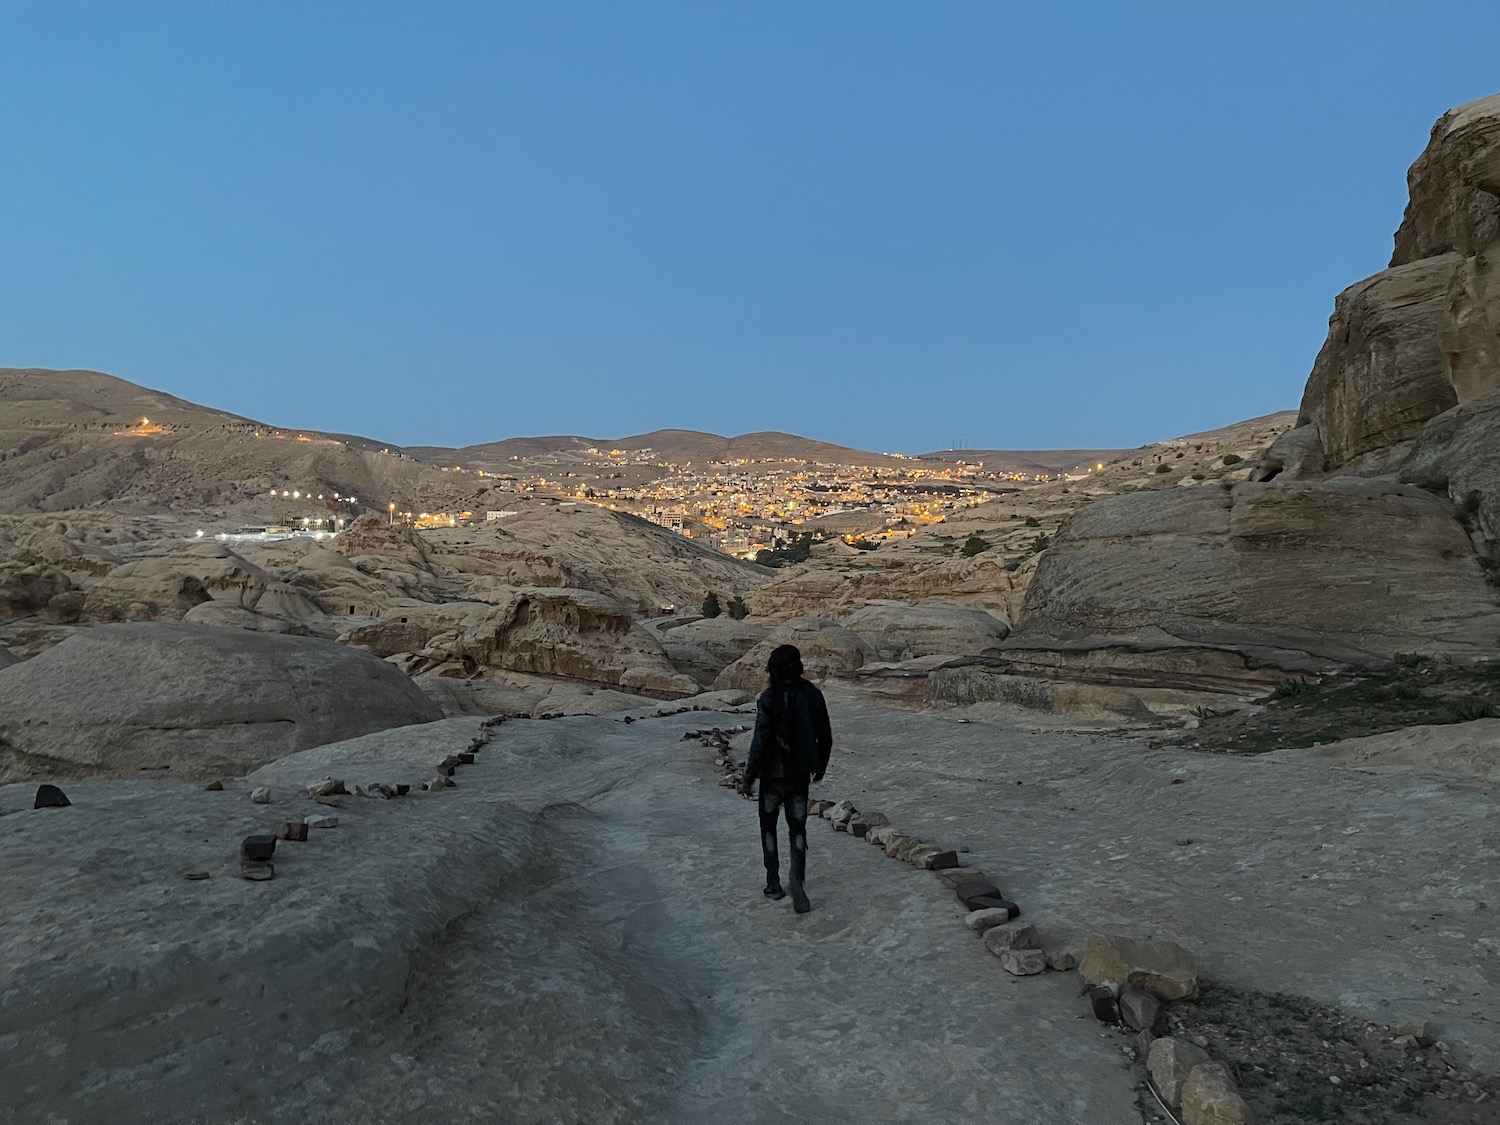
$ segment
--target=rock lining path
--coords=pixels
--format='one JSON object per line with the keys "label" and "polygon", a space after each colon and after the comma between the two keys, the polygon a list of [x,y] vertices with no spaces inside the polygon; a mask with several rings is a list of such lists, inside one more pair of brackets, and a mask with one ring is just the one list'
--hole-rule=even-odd
{"label": "rock lining path", "polygon": [[[294,792],[318,777],[417,783],[476,734],[471,718],[391,731],[294,755],[216,793],[164,781],[69,783],[70,809],[30,811],[33,787],[0,787],[0,850],[13,892],[0,906],[0,1084],[0,1121],[409,1122],[1016,1122],[1028,1125],[1137,1122],[1136,1083],[1116,1036],[1089,1020],[1072,975],[1010,979],[961,923],[963,911],[941,882],[817,821],[810,826],[810,916],[763,900],[753,807],[719,787],[713,753],[681,733],[730,718],[692,713],[625,724],[605,717],[507,722],[451,789],[389,801],[348,799],[337,828],[278,845],[276,879],[252,884],[233,877],[238,840],[271,822],[322,808]],[[965,861],[995,877],[1052,945],[1080,948],[1088,929],[1113,928],[1182,940],[1208,976],[1244,987],[1297,992],[1387,1021],[1429,1018],[1483,1070],[1495,1070],[1500,1040],[1481,1003],[1498,982],[1488,894],[1498,854],[1491,786],[1148,750],[1131,738],[1008,729],[869,707],[833,695],[837,753],[822,796],[850,798],[935,843],[973,848]],[[250,803],[254,785],[271,787],[272,805]]]}

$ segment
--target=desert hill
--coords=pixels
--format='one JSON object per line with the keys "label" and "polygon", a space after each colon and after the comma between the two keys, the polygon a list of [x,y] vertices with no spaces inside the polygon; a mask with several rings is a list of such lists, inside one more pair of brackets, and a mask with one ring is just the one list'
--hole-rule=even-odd
{"label": "desert hill", "polygon": [[424,460],[487,469],[515,457],[526,458],[557,454],[580,454],[589,449],[651,454],[653,461],[678,464],[744,460],[749,461],[783,460],[813,463],[860,465],[893,465],[911,460],[773,431],[748,433],[732,437],[686,429],[663,429],[620,438],[593,438],[576,435],[558,435],[546,437],[517,437],[458,448],[434,447],[411,447],[407,452]]}

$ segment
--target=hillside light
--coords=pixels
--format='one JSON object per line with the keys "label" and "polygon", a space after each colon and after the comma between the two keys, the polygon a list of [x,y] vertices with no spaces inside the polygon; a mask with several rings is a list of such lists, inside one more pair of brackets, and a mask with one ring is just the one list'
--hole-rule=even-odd
{"label": "hillside light", "polygon": [[299,499],[301,495],[300,490],[294,490],[291,496],[295,499]]}

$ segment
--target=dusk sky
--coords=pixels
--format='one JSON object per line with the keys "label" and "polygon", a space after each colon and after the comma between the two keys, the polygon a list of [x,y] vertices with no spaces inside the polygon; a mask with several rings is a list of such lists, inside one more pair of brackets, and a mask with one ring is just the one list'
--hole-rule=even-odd
{"label": "dusk sky", "polygon": [[1405,199],[1405,172],[1443,110],[1500,90],[1500,3],[837,3],[427,3],[5,3],[0,27],[0,366],[87,367],[272,423],[365,434],[398,443],[458,445],[518,434],[573,433],[612,438],[668,425],[733,433],[775,428],[876,450],[1130,446],[1295,406],[1338,290],[1385,266]]}

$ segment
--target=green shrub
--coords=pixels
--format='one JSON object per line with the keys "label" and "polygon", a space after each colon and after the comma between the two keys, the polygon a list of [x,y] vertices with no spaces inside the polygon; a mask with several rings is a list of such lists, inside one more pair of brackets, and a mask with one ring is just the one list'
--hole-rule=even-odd
{"label": "green shrub", "polygon": [[1478,698],[1462,701],[1454,705],[1452,709],[1457,722],[1466,722],[1495,716],[1495,709],[1488,701]]}
{"label": "green shrub", "polygon": [[1027,516],[1024,521],[1025,526],[1030,527],[1040,527],[1040,521],[1034,516]]}
{"label": "green shrub", "polygon": [[989,549],[990,544],[978,535],[971,535],[960,550],[961,557],[973,557]]}
{"label": "green shrub", "polygon": [[1273,697],[1282,699],[1304,697],[1312,694],[1316,686],[1313,682],[1299,679],[1289,679],[1279,684],[1272,693]]}
{"label": "green shrub", "polygon": [[1240,463],[1243,459],[1239,454],[1229,453],[1222,456],[1222,463],[1226,466],[1231,466]]}
{"label": "green shrub", "polygon": [[730,617],[735,620],[742,620],[749,615],[749,608],[740,595],[736,594],[730,601],[727,608],[727,611]]}
{"label": "green shrub", "polygon": [[706,596],[702,604],[701,611],[702,615],[707,618],[715,618],[721,615],[722,609],[716,593],[711,590]]}

